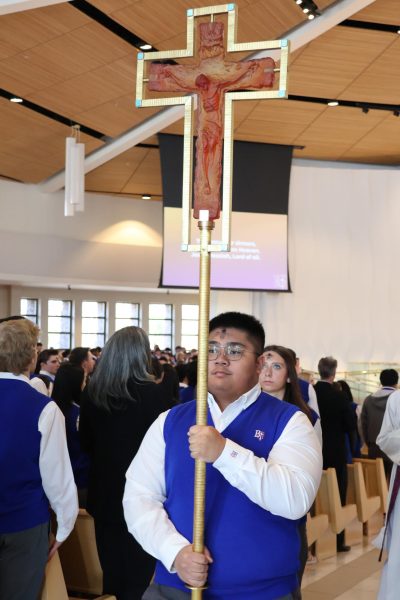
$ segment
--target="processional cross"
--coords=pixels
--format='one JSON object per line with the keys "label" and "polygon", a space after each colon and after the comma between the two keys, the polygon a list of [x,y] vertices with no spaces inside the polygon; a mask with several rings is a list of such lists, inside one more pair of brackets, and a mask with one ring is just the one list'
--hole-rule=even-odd
{"label": "processional cross", "polygon": [[[183,180],[182,241],[181,247],[183,251],[200,251],[199,348],[196,423],[204,426],[207,422],[207,382],[210,279],[210,252],[229,252],[230,243],[232,164],[233,153],[232,100],[258,100],[272,98],[287,98],[287,76],[288,40],[280,40],[245,43],[235,43],[237,10],[235,4],[223,5],[187,10],[187,49],[138,54],[136,100],[136,107],[165,106],[183,104],[185,108]],[[205,463],[196,459],[195,470],[193,549],[197,552],[204,552]],[[228,53],[237,51],[280,50],[280,68],[276,68],[275,60],[268,57],[237,62],[225,60],[224,25],[222,21],[214,21],[214,15],[228,13],[227,49]],[[200,246],[190,244],[190,219],[192,203],[192,148],[194,105],[197,96],[197,125],[196,160],[194,190],[194,218],[199,220]],[[195,42],[194,18],[211,15],[211,21],[199,23],[199,61],[191,66],[151,62],[147,76],[144,67],[146,61],[193,57]],[[211,244],[211,232],[221,210],[220,191],[223,152],[223,167],[222,240],[220,244]],[[143,99],[143,83],[148,83],[148,90],[159,92],[183,92],[187,95],[177,97]],[[199,588],[192,588],[192,599],[201,599],[203,591]],[[279,72],[278,89],[265,90],[274,86],[275,72]]]}

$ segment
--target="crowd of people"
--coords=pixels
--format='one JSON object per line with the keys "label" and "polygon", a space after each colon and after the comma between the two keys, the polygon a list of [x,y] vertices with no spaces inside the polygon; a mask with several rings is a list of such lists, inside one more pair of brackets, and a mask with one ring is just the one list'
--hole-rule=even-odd
{"label": "crowd of people", "polygon": [[[191,597],[187,587],[209,586],[203,597],[208,600],[296,600],[301,597],[301,580],[307,560],[313,559],[307,542],[306,515],[313,507],[323,468],[335,468],[342,504],[346,502],[347,464],[360,454],[364,442],[370,458],[383,457],[388,477],[392,469],[391,490],[395,485],[399,452],[398,372],[389,368],[381,372],[381,389],[367,397],[360,412],[346,381],[335,381],[337,360],[324,356],[318,363],[319,381],[314,385],[302,378],[299,359],[293,349],[278,345],[266,345],[263,325],[251,315],[228,311],[210,320],[208,358],[208,425],[196,426],[197,352],[180,347],[151,350],[147,334],[140,327],[126,327],[114,333],[103,348],[44,349],[38,341],[39,329],[27,319],[11,317],[0,322],[0,598],[10,600],[37,600],[46,563],[73,529],[79,506],[86,509],[94,519],[96,543],[103,572],[103,593],[114,594],[118,600],[178,600]],[[195,553],[192,544],[194,458],[207,463],[205,551]],[[388,547],[397,544],[383,571],[380,600],[391,600],[398,544],[391,533],[400,515],[400,510],[395,508],[382,535]],[[344,531],[337,535],[337,552],[349,552]],[[56,517],[57,527],[49,547],[50,508]]]}

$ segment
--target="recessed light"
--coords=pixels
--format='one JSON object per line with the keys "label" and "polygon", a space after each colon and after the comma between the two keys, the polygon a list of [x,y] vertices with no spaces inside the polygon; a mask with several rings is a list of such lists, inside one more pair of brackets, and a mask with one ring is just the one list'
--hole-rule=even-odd
{"label": "recessed light", "polygon": [[23,101],[23,99],[18,97],[14,97],[10,98],[10,101],[16,103],[22,103]]}
{"label": "recessed light", "polygon": [[310,12],[310,9],[308,8],[303,8],[303,12],[306,14]]}
{"label": "recessed light", "polygon": [[398,29],[397,31],[397,35],[398,33],[400,36],[400,29]]}
{"label": "recessed light", "polygon": [[331,107],[335,107],[339,105],[339,102],[337,101],[330,101],[326,104]]}
{"label": "recessed light", "polygon": [[311,20],[313,20],[315,17],[315,15],[311,13],[308,15],[308,19]]}
{"label": "recessed light", "polygon": [[148,50],[152,49],[152,45],[151,45],[147,43],[144,43],[139,46],[140,49],[145,51]]}
{"label": "recessed light", "polygon": [[296,0],[296,4],[299,5],[301,5],[303,1],[304,0]]}
{"label": "recessed light", "polygon": [[151,195],[147,194],[143,194],[142,197],[143,200],[149,200],[151,199]]}

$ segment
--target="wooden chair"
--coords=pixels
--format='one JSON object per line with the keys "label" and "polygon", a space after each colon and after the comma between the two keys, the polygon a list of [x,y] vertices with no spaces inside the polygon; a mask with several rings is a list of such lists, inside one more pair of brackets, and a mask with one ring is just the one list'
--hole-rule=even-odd
{"label": "wooden chair", "polygon": [[325,533],[329,526],[329,520],[327,514],[319,514],[312,517],[309,512],[307,515],[307,523],[306,527],[307,531],[307,540],[309,546],[318,540],[322,538],[323,534]]}
{"label": "wooden chair", "polygon": [[362,467],[367,493],[370,496],[380,496],[380,509],[382,514],[386,514],[387,510],[388,492],[388,487],[382,458],[373,459],[361,458],[355,458],[353,463],[360,463]]}
{"label": "wooden chair", "polygon": [[381,501],[379,496],[368,496],[364,480],[363,470],[361,465],[358,461],[353,464],[347,465],[348,478],[347,499],[349,503],[355,502],[357,509],[358,520],[363,524],[363,531],[364,535],[368,535],[368,522],[371,518],[380,508]]}
{"label": "wooden chair", "polygon": [[81,594],[102,594],[102,582],[103,576],[101,567],[98,556],[95,538],[94,523],[93,519],[84,509],[80,509],[75,525],[74,529],[65,542],[61,545],[59,550],[61,563],[67,588],[71,592],[77,592]]}
{"label": "wooden chair", "polygon": [[[69,600],[69,599],[58,552],[57,552],[46,566],[44,582],[41,590],[40,600]],[[116,600],[115,596],[108,595],[98,596],[96,600]]]}
{"label": "wooden chair", "polygon": [[[316,553],[319,558],[327,558],[336,554],[336,535],[345,529],[357,519],[357,509],[355,504],[341,505],[340,497],[335,468],[329,468],[322,472],[322,477],[315,504],[317,515],[327,514],[329,522],[329,528],[316,543]],[[362,537],[361,526],[359,534],[356,538],[356,542],[362,541]]]}

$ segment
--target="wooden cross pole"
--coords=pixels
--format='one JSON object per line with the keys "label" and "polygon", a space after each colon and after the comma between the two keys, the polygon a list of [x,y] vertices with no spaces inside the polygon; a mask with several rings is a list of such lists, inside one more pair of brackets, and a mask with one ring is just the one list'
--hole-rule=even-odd
{"label": "wooden cross pole", "polygon": [[[233,142],[233,100],[258,100],[276,98],[287,98],[287,67],[289,46],[287,40],[278,40],[247,43],[236,43],[237,10],[235,4],[222,5],[187,10],[187,49],[138,54],[136,97],[136,107],[146,107],[184,105],[184,150],[183,175],[182,251],[200,252],[198,387],[197,394],[196,424],[207,425],[208,332],[210,295],[210,258],[212,252],[226,252],[230,250]],[[195,466],[193,549],[197,552],[204,552],[205,475],[205,462],[196,459]],[[280,54],[280,67],[276,68],[275,61],[270,57],[236,62],[227,60],[224,44],[224,22],[215,20],[215,15],[228,14],[227,41],[227,52],[250,52],[262,50],[278,50]],[[195,100],[197,103],[197,130],[194,207],[193,218],[199,219],[200,245],[191,244],[193,143],[193,121]],[[198,61],[191,65],[170,64],[173,59],[193,57],[195,52],[195,18],[208,16],[212,18],[199,23]],[[211,233],[214,226],[214,220],[219,218],[221,209],[220,192],[223,151],[223,164],[222,236],[220,243],[211,244]],[[185,92],[183,96],[144,99],[143,84],[148,84],[149,91],[166,92]],[[202,588],[192,588],[192,600],[202,600]],[[274,87],[276,71],[280,73],[278,84]],[[151,61],[149,72],[145,73],[146,61]]]}

